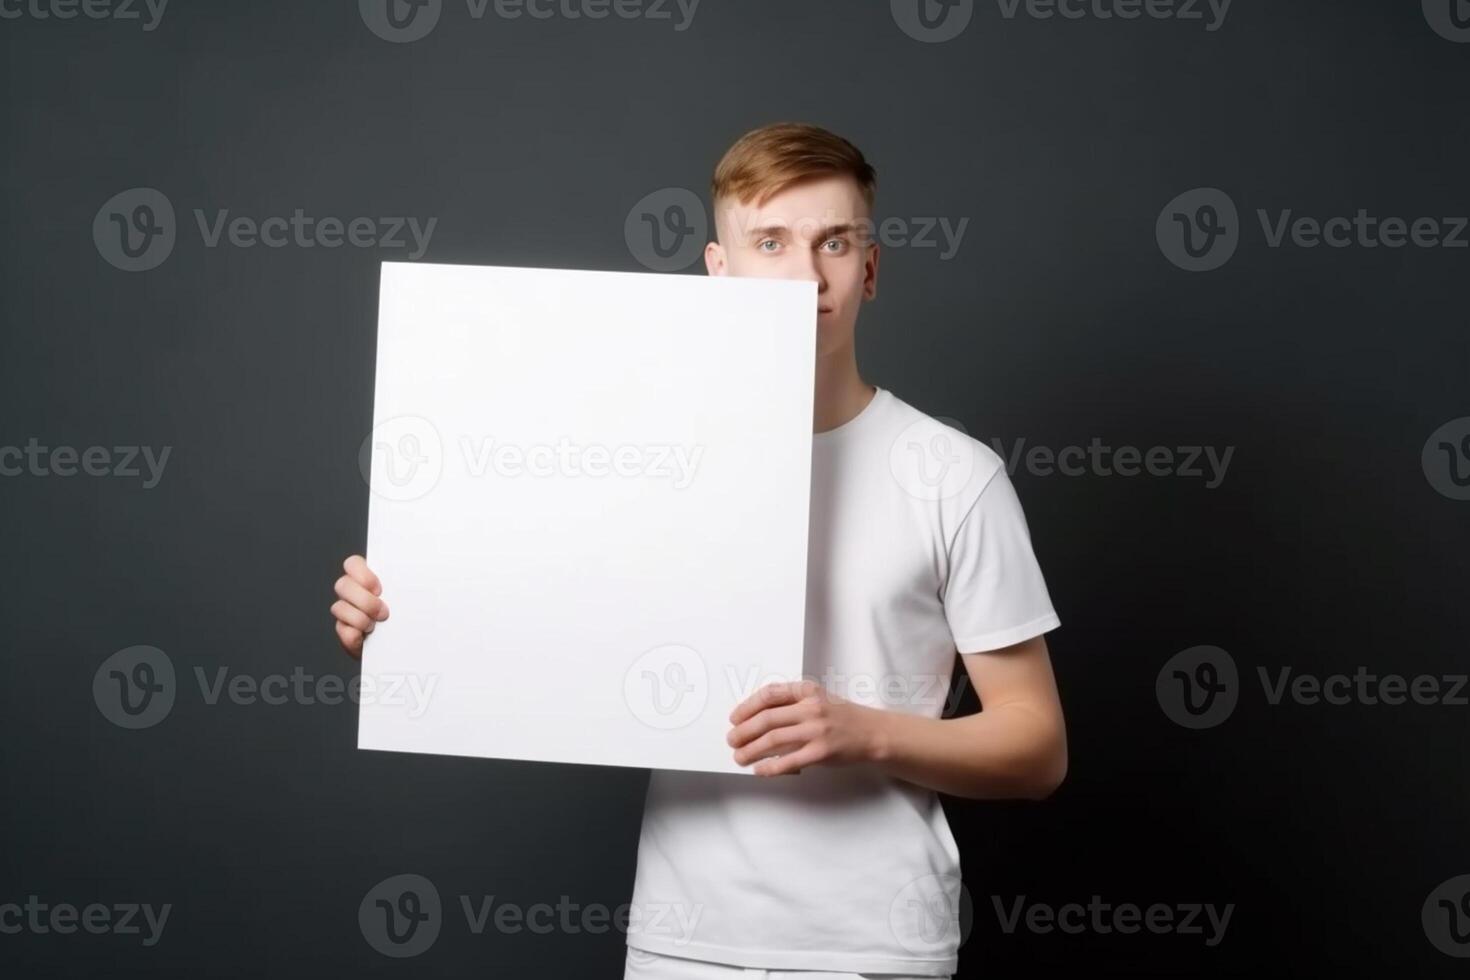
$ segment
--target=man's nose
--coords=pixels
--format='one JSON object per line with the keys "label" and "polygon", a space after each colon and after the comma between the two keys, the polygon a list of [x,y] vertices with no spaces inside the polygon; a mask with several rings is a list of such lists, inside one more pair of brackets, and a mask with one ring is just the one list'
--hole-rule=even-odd
{"label": "man's nose", "polygon": [[812,249],[803,249],[802,253],[803,257],[799,260],[796,278],[817,282],[819,289],[819,293],[826,290],[826,282],[817,256]]}

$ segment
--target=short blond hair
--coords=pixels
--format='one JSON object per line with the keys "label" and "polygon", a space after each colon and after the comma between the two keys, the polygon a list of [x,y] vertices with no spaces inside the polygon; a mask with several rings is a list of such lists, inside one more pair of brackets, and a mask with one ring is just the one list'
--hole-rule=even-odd
{"label": "short blond hair", "polygon": [[824,176],[847,175],[855,180],[870,210],[873,206],[876,186],[876,172],[858,148],[847,140],[821,127],[809,124],[784,122],[765,126],[746,133],[732,145],[716,167],[711,183],[711,204],[717,211],[721,200],[731,198],[742,204],[752,201],[762,204],[777,193],[801,181]]}

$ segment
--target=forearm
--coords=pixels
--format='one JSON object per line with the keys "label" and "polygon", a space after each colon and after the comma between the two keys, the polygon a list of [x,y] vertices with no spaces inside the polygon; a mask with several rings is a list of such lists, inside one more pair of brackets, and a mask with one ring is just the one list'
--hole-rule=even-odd
{"label": "forearm", "polygon": [[1002,704],[962,718],[936,719],[889,710],[879,711],[871,761],[888,775],[958,797],[993,799],[1040,799],[1050,794],[1061,782],[1067,767],[1065,732],[1061,721],[1020,703]]}

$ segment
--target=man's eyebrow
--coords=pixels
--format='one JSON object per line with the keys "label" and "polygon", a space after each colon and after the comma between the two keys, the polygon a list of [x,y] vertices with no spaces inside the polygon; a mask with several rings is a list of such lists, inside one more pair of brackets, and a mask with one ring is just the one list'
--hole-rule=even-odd
{"label": "man's eyebrow", "polygon": [[784,237],[789,229],[782,225],[770,225],[751,229],[746,233],[749,240],[763,239],[768,237],[775,238]]}
{"label": "man's eyebrow", "polygon": [[[760,240],[768,237],[773,238],[785,238],[790,231],[786,225],[771,225],[763,227],[752,229],[747,233],[748,240]],[[835,236],[845,234],[858,228],[855,223],[844,223],[821,228],[815,240],[819,242],[825,241]]]}

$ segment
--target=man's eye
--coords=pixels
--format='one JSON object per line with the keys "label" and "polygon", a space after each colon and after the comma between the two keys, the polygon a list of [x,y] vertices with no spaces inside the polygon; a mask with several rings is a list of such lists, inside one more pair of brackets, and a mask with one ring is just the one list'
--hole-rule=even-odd
{"label": "man's eye", "polygon": [[777,246],[780,244],[773,240],[769,239],[761,241],[757,246],[758,250],[771,251],[764,247],[768,245]]}
{"label": "man's eye", "polygon": [[845,251],[848,243],[844,239],[838,238],[833,238],[824,243],[823,247],[832,246],[836,246],[827,250],[835,254]]}

